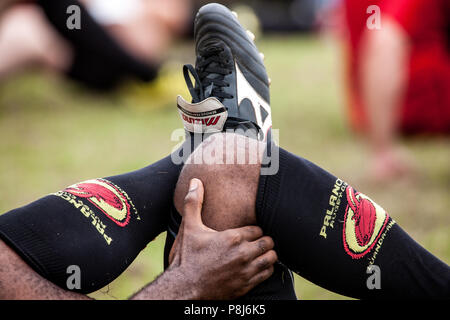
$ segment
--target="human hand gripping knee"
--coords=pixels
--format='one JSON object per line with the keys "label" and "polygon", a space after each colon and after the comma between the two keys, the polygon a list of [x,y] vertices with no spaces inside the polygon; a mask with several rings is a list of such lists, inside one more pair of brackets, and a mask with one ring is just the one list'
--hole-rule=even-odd
{"label": "human hand gripping knee", "polygon": [[242,296],[254,287],[271,276],[273,272],[273,265],[277,260],[277,256],[273,248],[274,244],[271,238],[262,234],[262,230],[256,226],[247,226],[218,232],[204,225],[201,216],[204,192],[203,183],[197,179],[192,179],[189,186],[189,190],[184,200],[183,213],[183,218],[178,235],[171,250],[169,258],[170,265],[167,271],[177,269],[182,272],[182,276],[189,280],[191,292],[189,296],[198,299],[232,299]]}

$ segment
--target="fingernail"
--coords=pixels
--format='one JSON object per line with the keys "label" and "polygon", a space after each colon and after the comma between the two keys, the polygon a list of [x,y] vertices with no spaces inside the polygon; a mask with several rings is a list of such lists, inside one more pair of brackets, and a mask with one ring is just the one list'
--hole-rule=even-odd
{"label": "fingernail", "polygon": [[198,187],[198,183],[196,179],[193,179],[190,181],[189,192],[191,192],[195,191]]}

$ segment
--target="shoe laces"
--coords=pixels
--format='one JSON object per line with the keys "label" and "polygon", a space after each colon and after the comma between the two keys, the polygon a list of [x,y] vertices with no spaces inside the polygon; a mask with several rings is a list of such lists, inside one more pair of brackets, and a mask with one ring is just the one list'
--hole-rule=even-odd
{"label": "shoe laces", "polygon": [[[229,83],[224,80],[225,76],[232,73],[229,59],[223,55],[224,48],[216,45],[211,45],[203,49],[197,63],[196,68],[189,64],[183,66],[183,72],[186,83],[192,97],[192,102],[195,103],[202,101],[209,97],[217,97],[221,103],[225,99],[230,99],[234,98],[233,95],[224,92],[223,87],[229,87]],[[195,85],[192,83],[191,74],[195,81]]]}

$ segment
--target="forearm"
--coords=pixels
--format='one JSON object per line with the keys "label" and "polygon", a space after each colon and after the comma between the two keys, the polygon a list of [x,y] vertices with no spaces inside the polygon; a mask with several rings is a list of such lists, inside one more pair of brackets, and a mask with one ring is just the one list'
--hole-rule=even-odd
{"label": "forearm", "polygon": [[160,275],[151,283],[129,298],[131,300],[193,300],[200,299],[195,283],[191,283],[186,277],[183,272],[180,272],[179,268],[170,268]]}

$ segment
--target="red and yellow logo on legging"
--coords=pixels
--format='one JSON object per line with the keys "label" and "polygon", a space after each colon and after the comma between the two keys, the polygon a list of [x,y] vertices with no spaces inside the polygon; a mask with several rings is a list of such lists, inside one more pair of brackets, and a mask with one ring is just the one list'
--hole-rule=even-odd
{"label": "red and yellow logo on legging", "polygon": [[353,188],[349,186],[346,190],[346,194],[348,203],[345,212],[343,232],[343,241],[346,252],[354,259],[359,259],[366,255],[374,246],[385,228],[388,221],[389,217],[383,208],[378,205],[365,195],[359,192],[355,192]]}
{"label": "red and yellow logo on legging", "polygon": [[116,224],[122,227],[126,226],[130,220],[131,202],[125,192],[122,191],[119,187],[104,179],[95,179],[86,181],[67,187],[64,191],[81,198],[85,198],[101,211]]}

